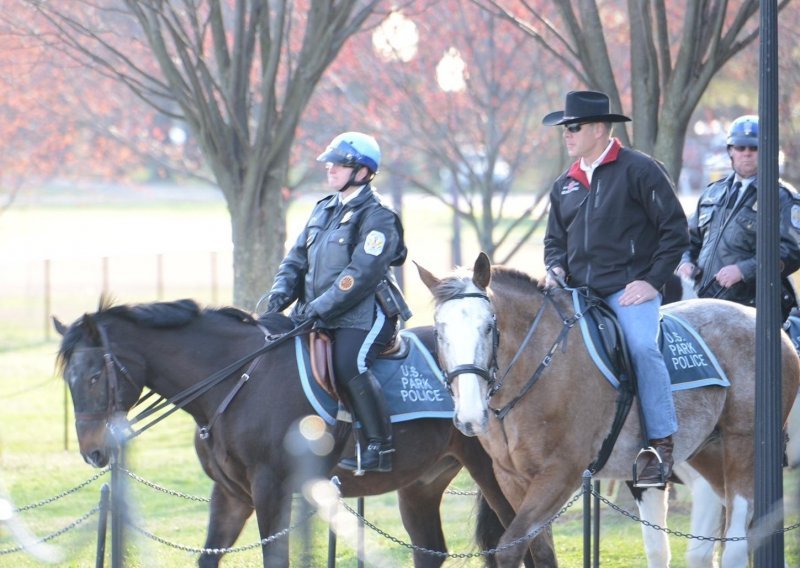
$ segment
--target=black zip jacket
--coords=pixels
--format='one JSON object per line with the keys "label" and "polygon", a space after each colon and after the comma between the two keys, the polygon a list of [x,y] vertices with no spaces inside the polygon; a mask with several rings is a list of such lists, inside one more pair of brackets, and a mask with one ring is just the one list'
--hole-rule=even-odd
{"label": "black zip jacket", "polygon": [[591,185],[577,161],[553,183],[550,196],[550,210],[545,238],[545,265],[548,269],[558,265],[564,269],[571,287],[587,286],[603,297],[618,291],[634,280],[644,280],[660,291],[677,267],[682,254],[689,243],[686,214],[675,194],[673,185],[662,165],[647,155],[621,146],[615,138],[613,144],[603,162],[594,170]]}

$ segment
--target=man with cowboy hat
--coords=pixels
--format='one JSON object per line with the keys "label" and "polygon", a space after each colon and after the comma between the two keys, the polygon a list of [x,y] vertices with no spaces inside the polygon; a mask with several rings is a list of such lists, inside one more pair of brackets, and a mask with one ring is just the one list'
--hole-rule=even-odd
{"label": "man with cowboy hat", "polygon": [[576,161],[554,181],[550,195],[550,210],[545,238],[546,288],[553,288],[559,281],[573,287],[587,287],[606,302],[616,314],[626,342],[638,384],[638,394],[649,444],[635,482],[638,487],[663,486],[672,470],[672,435],[678,427],[667,369],[657,343],[662,288],[676,268],[689,242],[687,219],[675,193],[673,184],[663,166],[651,157],[623,146],[611,134],[613,123],[631,121],[627,116],[609,113],[609,100],[607,94],[591,91],[572,91],[567,94],[564,109],[544,116],[543,123],[549,126],[563,125],[567,154]]}

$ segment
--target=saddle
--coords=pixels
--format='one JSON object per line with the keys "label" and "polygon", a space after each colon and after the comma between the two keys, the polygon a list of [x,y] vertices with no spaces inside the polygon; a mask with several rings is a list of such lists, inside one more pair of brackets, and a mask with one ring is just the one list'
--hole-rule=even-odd
{"label": "saddle", "polygon": [[[309,351],[312,374],[315,380],[325,392],[335,400],[340,400],[336,386],[337,382],[333,369],[333,338],[325,330],[312,330],[309,334]],[[385,357],[397,354],[402,349],[402,343],[397,328],[384,350],[378,356]]]}
{"label": "saddle", "polygon": [[594,295],[587,288],[575,289],[573,296],[576,312],[581,313],[586,322],[586,328],[590,336],[592,345],[586,345],[591,348],[597,345],[603,352],[597,354],[608,362],[614,375],[619,379],[620,383],[635,388],[636,383],[634,379],[633,368],[627,350],[625,341],[615,313],[602,299]]}

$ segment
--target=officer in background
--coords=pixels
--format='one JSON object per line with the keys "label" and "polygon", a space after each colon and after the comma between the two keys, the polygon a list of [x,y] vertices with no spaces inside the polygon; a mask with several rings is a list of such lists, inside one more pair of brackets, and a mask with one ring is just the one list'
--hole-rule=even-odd
{"label": "officer in background", "polygon": [[326,164],[328,185],[334,192],[316,204],[305,227],[280,265],[268,295],[267,313],[282,311],[297,299],[291,318],[299,324],[310,319],[332,336],[334,376],[346,395],[356,419],[361,423],[368,447],[360,456],[341,460],[338,465],[347,470],[389,472],[392,468],[392,429],[381,387],[369,368],[395,335],[399,316],[407,320],[410,314],[390,269],[403,264],[407,254],[401,221],[398,215],[386,205],[370,183],[377,173],[381,158],[380,148],[373,137],[359,132],[346,132],[336,137],[316,160]]}
{"label": "officer in background", "polygon": [[[698,297],[724,299],[755,307],[757,262],[756,257],[757,181],[758,159],[758,116],[746,115],[738,118],[731,124],[727,138],[727,148],[733,171],[730,175],[709,185],[700,196],[695,213],[689,218],[690,246],[684,253],[677,271],[681,277],[693,280]],[[781,303],[783,319],[787,318],[791,309],[797,305],[797,298],[789,276],[800,267],[800,197],[794,188],[779,180],[780,237]]]}

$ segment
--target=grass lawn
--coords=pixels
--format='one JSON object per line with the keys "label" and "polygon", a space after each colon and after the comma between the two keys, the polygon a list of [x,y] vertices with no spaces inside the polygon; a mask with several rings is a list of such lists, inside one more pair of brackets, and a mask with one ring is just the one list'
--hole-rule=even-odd
{"label": "grass lawn", "polygon": [[[21,510],[17,515],[37,537],[55,535],[49,543],[63,555],[62,567],[94,566],[98,517],[96,513],[77,523],[98,504],[102,485],[111,481],[108,473],[99,475],[79,457],[69,401],[54,368],[58,342],[46,316],[56,314],[66,323],[95,308],[101,291],[109,290],[120,303],[192,297],[203,303],[226,304],[231,298],[230,231],[225,205],[215,202],[193,202],[177,205],[74,206],[67,204],[19,204],[0,217],[0,486]],[[211,483],[200,468],[192,443],[194,425],[187,415],[178,412],[135,440],[129,448],[127,466],[140,480],[127,478],[136,526],[158,537],[158,542],[137,532],[126,532],[126,567],[192,566],[205,537]],[[434,201],[408,200],[404,210],[409,257],[437,273],[449,270],[449,217]],[[407,535],[400,522],[394,494],[366,499],[366,518],[386,534],[365,530],[369,566],[409,566],[411,557]],[[601,560],[604,567],[643,567],[641,532],[636,522],[604,506],[602,510]],[[444,562],[446,567],[481,567],[473,540],[474,496],[447,494],[442,510],[450,551],[459,555]],[[559,519],[554,528],[561,567],[583,566],[580,500]],[[316,517],[311,523],[312,543],[307,547],[299,530],[291,532],[293,565],[300,565],[302,553],[310,551],[312,566],[324,566],[327,558],[327,525]],[[236,545],[250,549],[225,556],[223,567],[260,566],[257,529],[252,518]],[[409,301],[416,314],[411,323],[418,326],[431,321],[429,296],[409,262],[405,272]],[[0,524],[0,566],[42,566],[30,555],[12,551],[16,546],[8,525]],[[356,566],[354,517],[346,511],[337,550],[337,566]],[[671,528],[688,533],[689,500],[684,488],[673,490]],[[786,526],[798,522],[798,472],[786,472]],[[513,263],[534,275],[541,273],[541,252],[534,242]],[[309,203],[299,202],[290,212],[288,237],[292,240],[305,219]],[[788,566],[800,565],[797,529],[785,535]],[[672,535],[673,567],[683,567],[687,539]],[[628,511],[636,510],[625,490],[614,493],[614,501]],[[464,263],[471,264],[478,246],[465,236]],[[472,489],[472,481],[462,473],[453,486],[464,493]]]}

